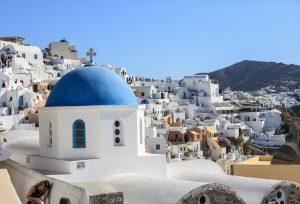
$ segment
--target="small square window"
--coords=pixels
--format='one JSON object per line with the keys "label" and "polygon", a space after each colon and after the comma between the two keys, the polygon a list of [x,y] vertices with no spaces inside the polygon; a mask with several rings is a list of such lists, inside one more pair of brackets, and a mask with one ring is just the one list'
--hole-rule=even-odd
{"label": "small square window", "polygon": [[156,150],[160,150],[160,144],[156,144]]}
{"label": "small square window", "polygon": [[77,169],[81,169],[85,168],[85,162],[77,162]]}
{"label": "small square window", "polygon": [[22,58],[25,58],[26,57],[25,53],[22,53]]}
{"label": "small square window", "polygon": [[38,59],[38,58],[37,54],[34,54],[34,59]]}

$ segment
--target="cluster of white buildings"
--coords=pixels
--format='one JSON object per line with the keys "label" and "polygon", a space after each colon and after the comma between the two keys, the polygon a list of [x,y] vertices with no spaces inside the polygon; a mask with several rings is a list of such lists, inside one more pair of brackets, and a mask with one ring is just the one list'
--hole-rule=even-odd
{"label": "cluster of white buildings", "polygon": [[296,98],[300,96],[300,92],[299,89],[292,91],[287,88],[286,89],[280,88],[282,89],[278,90],[273,86],[267,86],[269,87],[261,88],[260,90],[249,93],[242,92],[238,92],[241,97],[240,99],[245,100],[254,100],[260,103],[262,107],[267,108],[289,108],[293,106],[299,105],[300,103],[298,99]]}
{"label": "cluster of white buildings", "polygon": [[[224,147],[228,151],[236,151],[237,147],[233,141],[242,136],[244,141],[252,138],[256,144],[262,142],[266,147],[284,143],[284,137],[281,133],[281,119],[280,112],[273,108],[285,105],[296,104],[295,98],[289,97],[289,93],[273,93],[270,88],[258,91],[254,94],[243,92],[234,92],[229,89],[224,90],[220,95],[219,84],[214,80],[209,78],[208,74],[185,76],[180,80],[175,80],[170,77],[160,80],[129,75],[124,67],[114,67],[108,64],[103,64],[99,67],[113,71],[122,77],[130,86],[136,96],[145,116],[145,129],[147,151],[154,153],[167,154],[177,158],[187,152],[194,152],[197,157],[207,153],[204,147],[209,147],[206,137],[212,135],[220,146],[218,158],[224,158]],[[5,117],[14,117],[19,114],[25,118],[20,121],[39,123],[35,116],[37,108],[44,106],[53,87],[59,79],[77,67],[89,62],[84,58],[79,58],[75,46],[64,39],[57,42],[51,42],[48,47],[42,50],[36,46],[26,44],[23,37],[0,37],[1,68],[0,81],[0,99],[2,124],[7,124]],[[280,138],[278,142],[268,142],[272,131],[273,138]],[[205,128],[204,132],[192,130],[194,128]],[[2,127],[9,130],[14,126]],[[257,138],[266,138],[263,140],[257,141]],[[200,139],[193,139],[199,134]],[[205,144],[200,145],[203,139]],[[210,153],[215,150],[208,149]],[[256,135],[264,135],[259,137]]]}
{"label": "cluster of white buildings", "polygon": [[[50,199],[54,203],[59,203],[59,198],[67,195],[73,203],[88,203],[93,199],[100,199],[99,195],[110,195],[115,201],[107,203],[123,203],[119,199],[126,203],[225,203],[253,203],[273,201],[279,188],[272,188],[278,183],[239,178],[252,185],[242,190],[238,188],[238,180],[227,175],[213,162],[202,158],[210,158],[215,161],[230,159],[237,160],[242,153],[241,144],[250,139],[255,146],[278,147],[285,143],[285,138],[281,131],[281,113],[275,109],[262,109],[259,103],[253,103],[245,95],[227,90],[220,94],[218,83],[205,74],[186,76],[179,80],[169,78],[157,80],[129,75],[123,67],[118,68],[105,64],[99,66],[78,57],[75,46],[64,40],[53,42],[43,51],[39,48],[25,43],[22,37],[6,37],[0,39],[1,72],[0,77],[0,127],[2,134],[7,140],[6,148],[12,153],[11,160],[0,165],[9,170],[21,200],[25,202],[26,187],[30,187],[37,179],[47,178],[54,183]],[[267,196],[248,195],[247,191],[252,192],[256,182],[260,183]],[[202,180],[207,171],[211,172],[209,177]],[[67,190],[65,182],[72,187],[64,192],[62,186]],[[31,169],[43,173],[37,176]],[[295,186],[288,184],[288,188],[295,190]],[[22,179],[16,179],[22,171]],[[182,160],[193,160],[186,162],[175,162]],[[286,191],[284,195],[289,196],[290,191]],[[74,189],[74,185],[82,190]]]}
{"label": "cluster of white buildings", "polygon": [[[142,78],[138,78],[131,83],[131,87],[144,110],[146,122],[146,144],[152,153],[162,153],[162,146],[168,148],[163,148],[163,153],[171,153],[171,157],[182,158],[179,153],[194,152],[197,158],[204,154],[207,155],[204,151],[208,151],[208,155],[217,154],[213,160],[222,159],[226,159],[226,151],[231,154],[239,150],[239,146],[234,145],[239,138],[245,141],[249,140],[258,145],[277,148],[285,143],[285,136],[281,131],[281,112],[271,107],[266,108],[263,104],[249,93],[239,92],[232,92],[229,88],[220,94],[218,83],[210,78],[207,74],[201,74],[199,75],[186,76],[179,80],[174,80],[169,77],[163,80],[158,80]],[[215,140],[216,148],[211,148],[209,144],[211,139]],[[195,128],[204,129],[202,133],[200,130],[195,131]],[[198,135],[203,138],[197,139],[193,139]],[[259,140],[258,135],[264,135]],[[187,159],[183,155],[182,159]]]}
{"label": "cluster of white buildings", "polygon": [[[28,119],[28,110],[35,109],[39,107],[43,107],[50,91],[60,77],[71,70],[76,66],[81,65],[81,61],[78,59],[75,47],[64,40],[50,43],[49,47],[43,51],[38,47],[26,43],[24,38],[16,36],[17,37],[4,37],[0,38],[0,54],[1,58],[0,65],[0,102],[1,108],[0,108],[2,123],[5,124],[5,116],[10,117],[14,117],[19,114],[22,115]],[[5,126],[4,128],[9,130],[12,126]]]}
{"label": "cluster of white buildings", "polygon": [[[222,140],[230,139],[236,139],[240,136],[248,138],[258,134],[265,134],[265,131],[279,132],[281,123],[280,112],[269,109],[281,101],[286,105],[287,96],[282,99],[274,99],[274,94],[257,94],[257,96],[242,92],[233,92],[229,89],[220,94],[218,83],[205,74],[185,76],[180,80],[175,80],[169,77],[159,80],[129,75],[124,67],[117,68],[107,64],[101,64],[102,68],[110,70],[120,75],[130,86],[144,111],[145,119],[145,130],[148,150],[154,153],[174,153],[178,158],[177,149],[186,149],[182,153],[196,148],[174,148],[170,142],[171,135],[177,133],[183,137],[185,142],[194,146],[198,146],[196,155],[202,155],[201,140],[195,141],[187,134],[192,134],[191,129],[197,127],[214,127],[214,136]],[[35,109],[44,106],[50,92],[56,81],[76,67],[88,62],[83,58],[79,58],[75,46],[64,39],[58,42],[51,42],[47,48],[42,51],[39,47],[26,44],[22,37],[5,37],[0,39],[1,64],[2,68],[0,78],[1,88],[0,97],[3,117],[20,113],[24,115],[24,110],[31,108]],[[260,110],[262,107],[268,107],[268,110]],[[231,146],[232,152],[237,148]],[[265,103],[274,104],[271,107]],[[24,117],[28,120],[27,112]]]}

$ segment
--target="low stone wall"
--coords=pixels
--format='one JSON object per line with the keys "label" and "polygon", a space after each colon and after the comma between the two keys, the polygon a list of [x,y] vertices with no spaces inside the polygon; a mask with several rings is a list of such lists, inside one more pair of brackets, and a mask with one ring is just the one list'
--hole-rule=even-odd
{"label": "low stone wall", "polygon": [[1,169],[0,167],[0,203],[11,204],[21,204],[21,202],[13,186],[9,175],[6,169]]}
{"label": "low stone wall", "polygon": [[185,204],[204,203],[226,204],[234,204],[232,203],[239,204],[246,204],[246,202],[236,194],[233,190],[226,186],[219,184],[214,183],[212,184],[207,184],[203,186],[197,188],[193,190],[181,198],[177,203],[178,204]]}
{"label": "low stone wall", "polygon": [[33,170],[23,166],[11,160],[8,160],[0,163],[0,167],[7,169],[17,193],[22,203],[26,203],[26,196],[29,190],[32,186],[40,181],[45,180],[49,180],[53,185],[50,195],[49,199],[49,203],[58,204],[60,199],[63,197],[68,198],[72,204],[89,204],[89,197],[84,189],[50,177],[44,175]]}
{"label": "low stone wall", "polygon": [[124,200],[123,193],[119,192],[115,192],[117,193],[112,193],[104,194],[94,195],[90,196],[90,204],[123,204],[124,202]]}
{"label": "low stone wall", "polygon": [[295,183],[284,181],[281,182],[273,186],[265,195],[261,203],[261,204],[272,203],[291,203],[291,204],[295,203],[300,203],[300,186],[296,183]]}

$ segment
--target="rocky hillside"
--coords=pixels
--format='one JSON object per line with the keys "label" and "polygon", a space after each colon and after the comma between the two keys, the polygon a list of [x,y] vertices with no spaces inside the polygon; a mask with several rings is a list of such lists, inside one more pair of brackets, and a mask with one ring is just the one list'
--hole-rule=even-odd
{"label": "rocky hillside", "polygon": [[260,88],[273,85],[277,87],[284,86],[292,86],[296,87],[300,85],[300,65],[289,65],[281,63],[253,61],[245,60],[222,69],[209,73],[210,77],[219,81],[220,86],[221,90],[227,87],[231,87],[232,90],[238,90],[251,91],[260,89]]}

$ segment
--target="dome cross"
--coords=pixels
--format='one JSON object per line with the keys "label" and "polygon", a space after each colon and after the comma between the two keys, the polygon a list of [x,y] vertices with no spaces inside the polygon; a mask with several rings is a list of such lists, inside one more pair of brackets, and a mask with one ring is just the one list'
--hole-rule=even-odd
{"label": "dome cross", "polygon": [[93,62],[93,57],[97,55],[96,51],[95,53],[94,51],[91,47],[86,54],[86,55],[90,57],[90,63]]}

